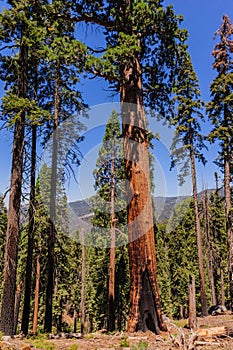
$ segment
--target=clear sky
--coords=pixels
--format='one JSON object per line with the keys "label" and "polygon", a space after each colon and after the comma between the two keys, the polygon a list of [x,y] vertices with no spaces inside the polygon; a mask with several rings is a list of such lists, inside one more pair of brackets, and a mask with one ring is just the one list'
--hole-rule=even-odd
{"label": "clear sky", "polygon": [[[166,0],[164,4],[173,4],[176,12],[184,16],[183,27],[188,29],[189,35],[188,43],[194,67],[200,82],[202,97],[205,101],[209,101],[209,86],[216,73],[212,70],[213,59],[211,55],[215,42],[213,39],[215,31],[219,28],[223,15],[227,13],[230,18],[233,18],[233,5],[232,0],[176,0],[172,1]],[[92,169],[95,164],[95,160],[102,137],[104,129],[100,127],[95,138],[90,129],[86,136],[86,145],[83,146],[85,150],[85,159],[77,173],[81,181],[78,189],[74,191],[73,182],[71,182],[68,191],[68,196],[71,201],[88,197],[91,193],[91,187],[86,186],[92,178]],[[155,194],[159,195],[174,196],[181,193],[178,188],[176,180],[176,172],[169,173],[169,157],[166,146],[163,141],[155,147],[155,153],[157,159],[155,173],[156,181],[155,185],[156,189]],[[98,78],[97,80],[83,81],[81,88],[85,101],[91,106],[118,101],[118,96],[112,97],[111,92],[107,91],[107,84]],[[5,131],[1,131],[0,136],[0,193],[4,193],[9,186],[12,141],[11,134]],[[216,155],[216,147],[209,146],[209,150],[206,154],[209,163],[204,167],[198,165],[198,187],[200,191],[204,186],[210,188],[214,187],[214,172],[218,169],[214,166],[213,161]],[[82,35],[87,38],[94,44],[96,40],[96,32],[88,32]],[[192,191],[189,182],[184,191],[189,195]],[[203,129],[207,133],[209,129],[208,122]],[[3,93],[0,89],[0,98]]]}

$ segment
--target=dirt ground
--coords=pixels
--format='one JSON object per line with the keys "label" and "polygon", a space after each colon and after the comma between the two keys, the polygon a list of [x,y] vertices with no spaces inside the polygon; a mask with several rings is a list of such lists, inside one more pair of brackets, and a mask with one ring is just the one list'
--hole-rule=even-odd
{"label": "dirt ground", "polygon": [[144,333],[140,332],[133,334],[121,333],[111,334],[111,335],[98,332],[86,335],[83,339],[33,339],[29,337],[28,339],[20,339],[18,338],[10,339],[0,342],[0,349],[3,350],[85,350],[169,350],[177,349],[182,350],[218,350],[222,349],[227,350],[233,350],[233,315],[220,315],[216,316],[209,316],[202,318],[198,318],[198,329],[208,329],[214,327],[226,327],[228,334],[221,336],[217,336],[198,337],[194,342],[194,337],[190,330],[185,327],[185,321],[181,323],[173,322],[167,322],[168,332],[163,332],[159,335],[155,335],[151,332]]}

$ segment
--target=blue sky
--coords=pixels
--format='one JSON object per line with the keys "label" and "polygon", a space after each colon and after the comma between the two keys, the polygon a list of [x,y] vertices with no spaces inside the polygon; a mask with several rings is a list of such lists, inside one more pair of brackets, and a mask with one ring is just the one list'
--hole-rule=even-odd
{"label": "blue sky", "polygon": [[[209,101],[209,86],[216,73],[212,70],[213,59],[211,55],[215,42],[213,39],[215,31],[219,28],[223,15],[226,14],[233,18],[233,5],[232,0],[179,0],[169,1],[167,0],[163,3],[167,5],[172,3],[176,12],[184,16],[183,27],[188,29],[189,35],[188,43],[194,67],[200,82],[202,97],[205,101]],[[156,195],[162,195],[173,196],[179,194],[176,179],[176,172],[169,173],[169,156],[166,148],[163,143],[156,147],[157,166],[156,171]],[[83,81],[81,88],[85,101],[91,106],[118,101],[118,96],[115,96],[112,100],[111,93],[107,91],[107,84],[101,80]],[[9,186],[10,171],[11,163],[11,149],[12,145],[11,134],[6,131],[1,131],[0,136],[0,163],[1,167],[0,176],[0,193],[4,193]],[[198,177],[198,187],[200,191],[204,186],[210,188],[214,187],[214,171],[219,170],[214,166],[213,161],[216,156],[216,147],[210,146],[206,155],[208,159],[208,163],[205,167],[197,165]],[[85,178],[87,184],[92,177],[91,170],[94,165],[95,158],[98,151],[98,146],[101,142],[102,134],[104,128],[100,128],[95,138],[95,143],[85,155],[85,163],[82,164],[81,175],[81,179]],[[71,181],[68,191],[69,200],[74,200],[87,197],[90,193],[91,189],[80,183],[80,188],[74,191],[74,183]],[[95,32],[88,32],[82,36],[90,39],[90,43],[95,43],[96,39]],[[190,195],[192,191],[189,182],[184,190]],[[204,127],[204,132],[208,133],[209,127],[208,122]],[[93,135],[89,133],[90,140],[93,140]],[[2,97],[3,92],[1,88],[0,93],[0,97]],[[80,169],[77,173],[80,175]],[[87,137],[86,143],[89,142]]]}

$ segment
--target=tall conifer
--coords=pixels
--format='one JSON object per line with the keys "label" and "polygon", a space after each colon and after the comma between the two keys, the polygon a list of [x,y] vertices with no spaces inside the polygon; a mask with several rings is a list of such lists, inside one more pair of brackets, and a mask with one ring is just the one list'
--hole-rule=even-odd
{"label": "tall conifer", "polygon": [[230,308],[233,309],[233,248],[232,225],[232,204],[231,193],[232,171],[232,163],[233,121],[232,117],[233,107],[233,70],[233,58],[232,60],[233,44],[232,38],[233,32],[233,27],[232,23],[227,15],[224,15],[222,23],[219,29],[215,34],[220,37],[220,41],[216,44],[212,53],[214,59],[213,69],[216,69],[217,75],[211,84],[210,88],[211,94],[211,100],[207,105],[207,111],[209,118],[212,123],[213,127],[209,135],[210,142],[217,142],[220,147],[218,162],[224,170],[224,189],[225,205],[226,227],[227,240],[228,258],[228,269],[230,292]]}
{"label": "tall conifer", "polygon": [[204,137],[201,133],[201,122],[204,118],[201,110],[203,105],[203,103],[200,98],[200,93],[197,78],[192,66],[191,60],[188,54],[185,51],[182,55],[183,65],[177,80],[176,88],[174,89],[176,96],[174,100],[177,104],[177,115],[173,118],[170,119],[171,124],[175,126],[176,132],[172,147],[172,166],[181,163],[182,167],[181,173],[179,175],[181,181],[184,181],[184,176],[189,175],[189,171],[191,172],[195,213],[195,221],[199,269],[201,295],[202,315],[206,316],[208,313],[205,281],[204,272],[203,253],[200,220],[198,202],[197,181],[195,159],[197,159],[205,164],[205,159],[202,150],[206,147],[203,142]]}

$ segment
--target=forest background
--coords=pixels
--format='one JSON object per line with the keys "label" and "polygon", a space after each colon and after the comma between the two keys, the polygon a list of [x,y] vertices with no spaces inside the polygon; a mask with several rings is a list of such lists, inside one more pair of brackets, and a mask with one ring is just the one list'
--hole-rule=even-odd
{"label": "forest background", "polygon": [[[55,331],[77,329],[77,322],[81,332],[106,327],[110,330],[126,328],[129,302],[129,269],[133,267],[128,262],[126,244],[121,242],[114,253],[114,267],[117,281],[114,299],[114,313],[111,307],[109,295],[112,274],[111,249],[100,249],[101,245],[105,247],[104,237],[96,235],[96,244],[92,244],[84,251],[83,236],[78,232],[76,237],[68,237],[65,233],[67,201],[77,199],[75,187],[71,187],[72,198],[67,195],[62,171],[58,177],[56,160],[52,158],[51,168],[46,165],[39,167],[33,206],[29,206],[29,221],[27,216],[20,220],[19,232],[18,259],[14,261],[17,255],[13,243],[11,249],[6,249],[9,258],[5,262],[5,271],[1,270],[1,279],[4,271],[4,285],[2,305],[2,320],[7,320],[6,324],[1,323],[2,329],[10,333],[18,331],[21,326],[24,333],[28,333],[28,327],[33,328],[34,333],[42,330],[51,331],[53,325]],[[209,162],[205,168],[197,167],[198,190],[213,189],[211,193],[205,190],[199,200],[199,208],[195,201],[187,202],[186,211],[178,204],[168,226],[167,222],[160,222],[154,227],[157,253],[158,277],[163,312],[172,317],[185,317],[187,313],[187,287],[190,275],[195,275],[197,283],[197,312],[205,316],[207,310],[207,301],[209,306],[218,301],[232,308],[231,285],[225,288],[228,283],[227,238],[225,231],[224,205],[222,195],[219,190],[222,186],[222,173],[213,163],[219,149],[211,145],[205,153]],[[213,17],[205,3],[200,4],[198,24],[194,15],[197,4],[192,8],[187,9],[187,2],[183,12],[190,10],[190,22],[181,24],[185,28],[190,26],[190,52],[196,71],[200,75],[202,98],[206,101],[210,100],[209,87],[213,78],[211,53],[215,43],[212,39],[215,31],[220,25],[224,11],[216,5],[213,9]],[[63,66],[60,72],[60,51],[51,52],[48,47],[48,58],[59,63],[56,69],[51,65],[51,75],[46,76],[46,68],[42,65],[42,70],[54,92],[54,101],[47,100],[45,87],[42,83],[42,100],[48,108],[54,112],[54,125],[59,122],[57,114],[60,107],[66,116],[72,117],[75,105],[82,109],[81,94],[68,90],[59,90],[59,84],[70,78],[69,71]],[[6,75],[4,69],[9,62],[3,59],[1,74],[13,88],[22,88],[15,103],[11,95],[6,95],[3,106],[4,116],[13,116],[10,127],[24,115],[21,111],[17,114],[19,106],[28,109],[38,123],[44,123],[41,119],[41,110],[30,104],[25,98],[25,66],[28,49],[21,43],[19,60],[20,64],[18,86],[14,80],[15,70]],[[80,176],[87,186],[92,182],[87,179],[86,174],[93,175],[97,195],[101,193],[105,200],[110,201],[108,190],[112,185],[103,181],[104,176],[112,180],[113,174],[121,176],[121,161],[117,162],[117,169],[101,173],[101,163],[107,149],[101,147],[96,149],[94,165]],[[107,90],[107,85],[100,83],[99,77],[96,81],[81,78],[81,86],[83,102],[89,105],[99,105],[107,100],[108,90],[103,102],[103,91]],[[109,218],[100,211],[99,202],[94,197],[91,201],[94,213],[92,223],[97,223],[101,227],[112,230],[114,221],[119,222],[118,231],[124,236],[126,214],[123,209],[119,216]],[[113,111],[98,135],[92,136],[95,145],[102,145],[102,139],[112,142],[119,131],[120,125]],[[69,154],[72,160],[80,166],[88,159],[88,152],[82,151],[82,144],[89,143],[87,132],[83,143],[83,135],[77,139],[78,144]],[[11,133],[3,128],[1,156],[6,155],[1,162],[4,171],[9,172],[9,147],[11,143]],[[178,187],[177,176],[169,178],[170,159],[167,159],[166,169],[161,162],[167,188],[166,195],[178,195],[170,190]],[[98,49],[101,45],[102,35],[96,28],[84,30],[79,28],[84,40],[89,45],[97,40]],[[5,251],[5,235],[7,216],[7,211],[2,200],[1,205],[1,242],[2,262]],[[58,201],[56,206],[52,195],[50,199],[50,219],[45,209],[46,195],[48,187],[57,194]],[[14,274],[17,287],[15,295],[11,287],[8,271],[8,262]],[[208,41],[203,41],[204,50],[200,43],[192,33],[192,26],[198,29],[197,36],[203,39],[209,34]],[[33,221],[33,249],[29,254],[30,226]],[[71,31],[68,21],[61,23],[57,30]],[[48,148],[57,150],[56,131],[52,135],[53,148],[48,141]],[[55,207],[59,210],[60,227],[55,229]],[[196,79],[191,66],[187,65],[191,72],[190,81],[195,88]],[[207,135],[211,128],[210,124],[202,125],[202,134]],[[7,194],[7,174],[2,182],[2,192]],[[23,205],[27,202],[29,191],[23,187]],[[10,315],[14,314],[14,322],[10,320],[4,305],[11,306]],[[30,280],[26,262],[29,255],[32,269]],[[159,142],[154,146],[157,163],[159,163]],[[30,77],[35,85],[38,84],[36,72],[32,71]],[[27,282],[32,288],[32,298],[27,298]],[[81,49],[86,50],[79,44],[73,48],[79,53],[82,62]],[[19,141],[18,152],[12,153],[17,157],[23,154]],[[29,174],[25,170],[24,186],[28,185]],[[203,279],[199,281],[200,257],[202,266]],[[204,281],[206,285],[204,307],[202,289]],[[64,97],[64,105],[59,106],[59,96]],[[69,51],[65,57],[65,63],[71,59]],[[16,160],[13,171],[20,171]],[[154,190],[161,190],[160,179]],[[119,96],[114,94],[111,101],[117,101]],[[34,132],[26,145],[29,149]],[[156,167],[151,172],[158,179]],[[20,198],[15,195],[17,207],[20,202]],[[181,12],[178,5],[174,3],[177,13]],[[51,176],[58,180],[49,184]],[[189,194],[192,194],[192,186],[189,182]],[[26,155],[24,166],[28,171]],[[199,99],[193,106],[198,109]],[[15,305],[11,302],[9,298],[15,298]],[[54,28],[48,27],[48,32],[53,32]],[[183,79],[181,69],[179,79]],[[106,105],[101,105],[102,113]],[[193,96],[199,95],[196,89]],[[161,320],[158,312],[158,325]],[[91,195],[83,194],[85,199]],[[21,215],[25,207],[21,206]],[[11,259],[11,250],[15,255]],[[71,64],[71,69],[78,68]],[[152,327],[147,325],[149,329],[157,330]],[[102,98],[98,98],[97,90]],[[90,98],[96,94],[95,100]],[[82,70],[82,63],[78,69]],[[178,89],[184,87],[174,86]],[[91,111],[97,107],[91,107]],[[70,168],[71,174],[74,168]],[[15,217],[9,218],[14,221]]]}

